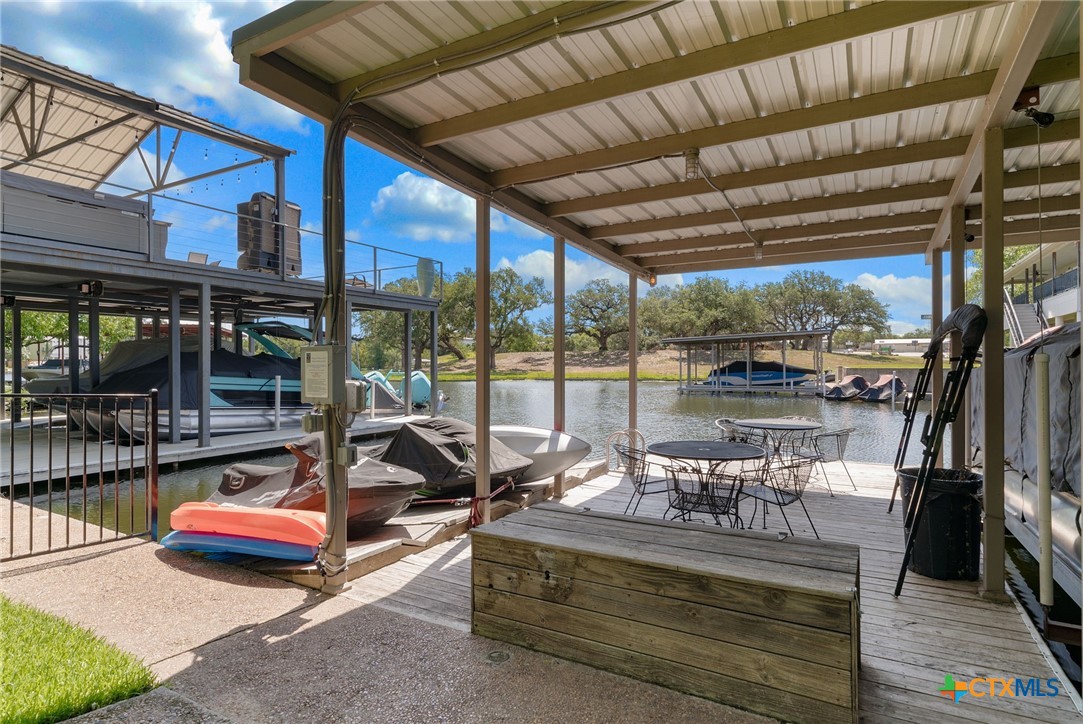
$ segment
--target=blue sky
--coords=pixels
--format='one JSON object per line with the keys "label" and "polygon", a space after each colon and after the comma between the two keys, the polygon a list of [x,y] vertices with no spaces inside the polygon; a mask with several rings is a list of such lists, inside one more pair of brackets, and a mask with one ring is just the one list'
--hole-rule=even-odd
{"label": "blue sky", "polygon": [[[54,1],[18,2],[0,0],[0,42],[297,151],[287,162],[287,197],[302,207],[302,227],[320,232],[320,185],[323,135],[321,126],[239,85],[229,46],[232,31],[286,3],[276,2],[216,2],[145,0],[140,2]],[[447,275],[474,265],[474,201],[353,141],[347,155],[347,237],[371,245],[441,259]],[[741,270],[715,275],[750,285],[779,280],[795,268],[812,268],[871,289],[888,306],[893,329],[901,334],[925,325],[919,317],[930,309],[931,270],[920,255],[814,265]],[[552,287],[552,242],[547,236],[499,213],[492,219],[494,265],[510,265],[523,274],[540,276]],[[270,169],[255,168],[174,192],[177,197],[228,210],[255,190],[272,190]],[[568,252],[569,294],[596,277],[626,283],[627,275],[569,246]],[[231,158],[214,158],[215,151],[199,144],[183,146],[176,163],[186,174],[200,173],[201,164],[228,164]],[[134,163],[118,171],[118,179],[127,185],[140,186],[141,167]],[[319,254],[318,244],[303,242],[306,269]],[[679,284],[689,279],[662,275],[658,284]],[[179,232],[171,236],[170,247],[184,247]],[[168,217],[169,210],[160,206],[157,213]],[[198,250],[198,242],[190,238],[191,249]],[[552,311],[539,309],[538,319]]]}

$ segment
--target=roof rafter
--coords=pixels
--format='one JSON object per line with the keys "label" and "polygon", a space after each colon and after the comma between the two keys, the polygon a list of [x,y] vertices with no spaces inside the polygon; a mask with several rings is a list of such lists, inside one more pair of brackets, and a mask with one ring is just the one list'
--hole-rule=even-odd
{"label": "roof rafter", "polygon": [[[754,169],[744,172],[710,177],[714,186],[725,190],[804,180],[838,174],[962,156],[969,142],[968,135],[953,138],[799,163]],[[714,193],[716,189],[702,178],[548,203],[543,208],[549,216],[565,216],[577,213]],[[1033,130],[1029,125],[1005,130],[1005,149],[1037,145]],[[1042,143],[1050,143],[1078,139],[1078,126],[1064,122],[1043,130]]]}
{"label": "roof rafter", "polygon": [[[993,82],[987,93],[987,97],[951,190],[946,197],[940,219],[931,237],[927,254],[941,247],[946,243],[951,223],[951,208],[965,201],[981,171],[985,130],[1004,126],[1023,87],[1044,84],[1034,79],[1035,73],[1043,61],[1037,60],[1064,7],[1063,3],[1045,0],[1041,2],[1022,3],[1018,5],[1020,15],[1011,25],[1011,35]],[[1077,65],[1075,76],[1078,83],[1079,73]]]}
{"label": "roof rafter", "polygon": [[564,112],[650,90],[754,65],[770,60],[792,56],[850,40],[943,17],[969,12],[994,3],[985,2],[965,2],[878,3],[823,17],[700,51],[660,61],[590,81],[533,95],[519,100],[465,114],[416,128],[413,136],[420,145],[429,146],[543,116]]}
{"label": "roof rafter", "polygon": [[[857,119],[890,114],[980,97],[990,92],[999,71],[991,71],[961,76],[765,116],[596,150],[495,171],[490,174],[491,185],[501,188],[609,168],[682,153],[687,149],[713,147],[847,122]],[[1026,82],[1030,85],[1042,85],[1079,78],[1079,54],[1068,54],[1038,62]]]}
{"label": "roof rafter", "polygon": [[363,89],[358,97],[368,98],[392,92],[435,76],[475,65],[559,36],[590,29],[593,25],[608,24],[663,8],[670,4],[669,0],[651,0],[647,2],[569,2],[550,7],[516,21],[479,33],[383,67],[335,83],[335,96],[344,99],[358,89]]}

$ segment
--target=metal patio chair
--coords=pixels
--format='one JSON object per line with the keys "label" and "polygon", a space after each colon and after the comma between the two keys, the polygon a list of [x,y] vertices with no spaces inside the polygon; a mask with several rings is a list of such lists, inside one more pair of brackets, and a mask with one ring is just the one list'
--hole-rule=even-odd
{"label": "metal patio chair", "polygon": [[[795,454],[781,461],[775,460],[764,467],[762,482],[744,489],[742,494],[763,503],[763,527],[766,528],[767,505],[773,504],[779,507],[790,534],[794,534],[785,511],[786,507],[794,503],[800,503],[817,539],[819,535],[802,499],[813,470],[819,459],[818,455]],[[750,522],[755,520],[755,508]]]}
{"label": "metal patio chair", "polygon": [[627,514],[630,507],[634,516],[643,497],[642,496],[666,492],[668,488],[668,477],[650,477],[650,470],[651,463],[648,459],[645,451],[634,446],[622,443],[613,443],[613,449],[619,461],[624,464],[625,470],[633,484],[633,492],[623,513]]}
{"label": "metal patio chair", "polygon": [[669,507],[666,516],[673,520],[693,521],[693,514],[705,514],[710,516],[717,525],[723,525],[723,517],[730,528],[743,526],[738,507],[742,494],[745,477],[742,473],[732,474],[725,472],[725,465],[718,465],[706,470],[699,467],[675,463],[664,467],[668,479]]}
{"label": "metal patio chair", "polygon": [[844,458],[845,451],[851,434],[855,432],[856,428],[847,428],[819,434],[812,437],[813,448],[820,457],[818,463],[828,488],[830,494],[833,498],[833,493],[824,463],[829,462],[840,462],[854,490],[857,490],[856,484],[848,470]]}

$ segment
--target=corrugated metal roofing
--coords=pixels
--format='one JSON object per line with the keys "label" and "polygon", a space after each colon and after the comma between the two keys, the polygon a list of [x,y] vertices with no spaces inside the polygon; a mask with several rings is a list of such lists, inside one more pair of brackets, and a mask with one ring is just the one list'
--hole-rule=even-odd
{"label": "corrugated metal roofing", "polygon": [[[947,206],[981,204],[980,194],[952,189],[957,175],[976,168],[967,146],[998,99],[1015,100],[1009,70],[1026,60],[1031,82],[1041,87],[1040,109],[1059,119],[1042,137],[1021,113],[1005,118],[1005,171],[1047,170],[1040,190],[1036,175],[1005,178],[1007,201],[1057,197],[1043,212],[1078,215],[1079,5],[1015,2],[763,2],[536,3],[488,2],[293,3],[234,33],[233,44],[243,83],[324,120],[348,96],[365,115],[354,136],[462,190],[491,197],[496,206],[642,276],[753,265],[754,240],[763,244],[765,261],[809,261],[916,252],[942,246]],[[686,180],[684,152],[699,150],[697,178]],[[1008,224],[1007,243],[1030,239],[1030,232]],[[1035,216],[1037,208],[1012,206],[1013,221]]]}
{"label": "corrugated metal roofing", "polygon": [[0,85],[0,157],[3,170],[88,189],[97,188],[138,146],[159,124],[196,133],[267,158],[284,158],[293,152],[93,78],[8,46],[0,46],[0,65],[3,69]]}

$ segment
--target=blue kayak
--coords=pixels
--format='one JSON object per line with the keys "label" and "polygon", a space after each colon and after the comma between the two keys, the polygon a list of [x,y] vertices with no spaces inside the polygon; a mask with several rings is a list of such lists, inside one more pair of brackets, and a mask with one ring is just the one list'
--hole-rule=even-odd
{"label": "blue kayak", "polygon": [[161,540],[161,545],[174,550],[213,553],[236,553],[273,558],[308,562],[316,559],[318,547],[316,546],[225,534],[190,531],[173,531]]}

